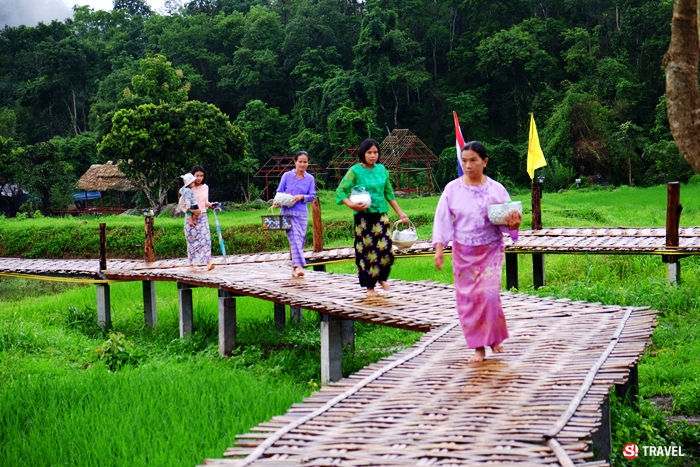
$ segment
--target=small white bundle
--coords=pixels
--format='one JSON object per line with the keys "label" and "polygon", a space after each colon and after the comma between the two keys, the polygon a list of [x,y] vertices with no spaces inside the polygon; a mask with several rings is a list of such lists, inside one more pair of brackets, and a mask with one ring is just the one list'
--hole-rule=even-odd
{"label": "small white bundle", "polygon": [[410,228],[403,230],[394,230],[392,236],[392,240],[396,241],[407,242],[413,242],[417,241],[417,234],[414,228],[410,227]]}
{"label": "small white bundle", "polygon": [[359,187],[357,186],[352,188],[351,193],[349,200],[354,203],[358,203],[371,205],[371,194],[363,187]]}
{"label": "small white bundle", "polygon": [[522,203],[519,201],[512,201],[507,203],[490,205],[488,207],[488,217],[491,222],[496,225],[506,225],[505,217],[512,211],[516,211],[522,214]]}
{"label": "small white bundle", "polygon": [[294,203],[294,196],[286,193],[278,192],[277,192],[274,198],[273,203],[277,204],[281,206],[289,207],[293,205]]}

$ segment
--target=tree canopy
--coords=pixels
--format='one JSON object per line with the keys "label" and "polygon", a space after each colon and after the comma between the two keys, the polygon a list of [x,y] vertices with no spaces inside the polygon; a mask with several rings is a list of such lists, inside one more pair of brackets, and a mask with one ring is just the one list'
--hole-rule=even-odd
{"label": "tree canopy", "polygon": [[[6,27],[0,31],[0,135],[15,149],[59,139],[89,137],[103,149],[90,152],[94,160],[75,160],[70,165],[76,173],[87,162],[104,162],[106,157],[134,160],[115,138],[113,119],[132,137],[170,134],[186,121],[181,112],[207,116],[210,103],[241,127],[247,151],[246,169],[232,170],[211,188],[232,199],[247,180],[250,168],[281,152],[306,149],[322,167],[345,148],[369,136],[380,140],[394,128],[408,128],[438,154],[454,146],[453,110],[458,112],[466,138],[482,140],[490,151],[493,175],[512,185],[528,184],[525,163],[529,112],[535,114],[545,155],[552,163],[546,174],[545,189],[565,188],[575,177],[600,175],[612,183],[642,185],[689,178],[694,172],[679,152],[669,131],[658,131],[668,124],[658,105],[680,103],[678,98],[663,100],[666,88],[662,59],[670,44],[673,0],[645,1],[421,0],[283,0],[213,0],[169,1],[164,14],[152,11],[144,0],[119,0],[112,11],[96,11],[86,6],[75,8],[73,18],[35,26]],[[456,175],[454,160],[446,157],[438,171],[440,185]],[[666,63],[667,74],[674,74],[675,55],[670,50]],[[182,146],[183,164],[195,146]],[[228,155],[239,162],[244,158],[241,152]],[[154,125],[145,129],[134,125],[152,121]]]}

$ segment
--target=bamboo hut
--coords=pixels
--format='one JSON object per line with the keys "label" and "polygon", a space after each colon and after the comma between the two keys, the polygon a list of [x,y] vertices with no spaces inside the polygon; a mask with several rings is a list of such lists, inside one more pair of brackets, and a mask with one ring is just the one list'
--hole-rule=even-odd
{"label": "bamboo hut", "polygon": [[[111,160],[104,164],[93,164],[81,177],[75,186],[84,192],[85,210],[89,209],[95,211],[108,212],[115,212],[123,210],[122,205],[122,201],[123,193],[134,192],[140,191],[138,187],[119,170],[119,163],[113,164]],[[88,206],[90,202],[87,192],[100,192],[100,207],[92,207]],[[109,193],[110,206],[104,207],[104,193]],[[114,206],[113,193],[116,193],[116,206]],[[80,201],[80,197],[76,197],[76,201]]]}

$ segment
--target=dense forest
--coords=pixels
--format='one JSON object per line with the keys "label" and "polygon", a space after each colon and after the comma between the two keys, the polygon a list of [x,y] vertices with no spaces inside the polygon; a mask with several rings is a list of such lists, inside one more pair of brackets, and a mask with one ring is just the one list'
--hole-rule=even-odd
{"label": "dense forest", "polygon": [[[78,177],[92,164],[117,159],[162,158],[157,170],[178,173],[194,160],[208,165],[214,198],[235,200],[256,190],[251,175],[270,158],[305,148],[322,167],[347,146],[355,146],[367,136],[381,140],[393,129],[408,128],[442,158],[436,177],[439,185],[456,176],[452,111],[458,112],[465,140],[480,139],[490,151],[489,173],[509,187],[529,185],[525,164],[530,111],[534,113],[548,166],[543,169],[546,191],[566,188],[578,177],[597,177],[611,184],[648,185],[674,180],[686,181],[693,173],[676,148],[669,131],[664,98],[664,71],[660,62],[669,45],[673,0],[270,0],[168,0],[164,13],[153,12],[143,0],[115,0],[112,12],[76,6],[72,19],[29,27],[6,27],[0,31],[0,183],[21,184],[46,206],[64,203]],[[194,142],[203,121],[210,122]]]}

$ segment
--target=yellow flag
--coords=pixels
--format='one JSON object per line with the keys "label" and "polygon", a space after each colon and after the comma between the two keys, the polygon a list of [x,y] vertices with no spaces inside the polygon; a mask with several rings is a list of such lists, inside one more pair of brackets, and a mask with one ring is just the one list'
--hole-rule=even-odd
{"label": "yellow flag", "polygon": [[531,179],[534,179],[535,169],[546,166],[547,164],[542,150],[540,145],[534,118],[534,114],[531,114],[531,119],[529,133],[529,141],[527,157],[527,171]]}

